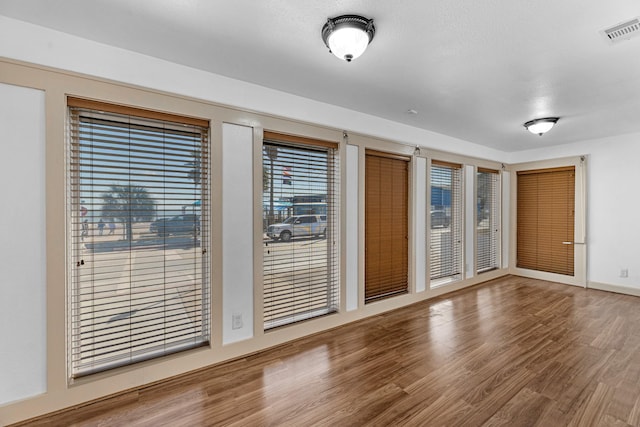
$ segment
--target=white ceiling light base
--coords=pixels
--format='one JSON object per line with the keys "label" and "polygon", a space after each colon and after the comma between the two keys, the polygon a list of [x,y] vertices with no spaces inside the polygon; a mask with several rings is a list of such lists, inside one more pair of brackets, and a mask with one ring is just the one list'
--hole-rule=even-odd
{"label": "white ceiling light base", "polygon": [[335,56],[348,62],[361,56],[375,35],[375,27],[373,24],[373,19],[369,19],[356,15],[344,15],[334,18],[329,18],[322,29],[322,38],[325,44]]}
{"label": "white ceiling light base", "polygon": [[537,135],[541,136],[545,133],[549,131],[555,125],[559,119],[558,117],[550,117],[548,118],[542,118],[533,120],[526,122],[523,126],[530,132]]}

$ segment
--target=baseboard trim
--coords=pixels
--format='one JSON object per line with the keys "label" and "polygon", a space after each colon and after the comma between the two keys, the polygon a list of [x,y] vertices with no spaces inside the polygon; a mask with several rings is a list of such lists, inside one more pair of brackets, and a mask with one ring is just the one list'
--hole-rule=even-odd
{"label": "baseboard trim", "polygon": [[608,284],[596,282],[589,281],[587,285],[588,288],[606,291],[628,295],[640,297],[640,289],[636,288],[618,285]]}

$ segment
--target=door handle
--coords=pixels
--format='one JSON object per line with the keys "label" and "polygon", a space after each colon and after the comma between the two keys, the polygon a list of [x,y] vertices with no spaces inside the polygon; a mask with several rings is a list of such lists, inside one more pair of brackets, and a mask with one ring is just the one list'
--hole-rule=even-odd
{"label": "door handle", "polygon": [[563,241],[562,244],[565,245],[570,245],[574,244],[574,242],[568,241]]}

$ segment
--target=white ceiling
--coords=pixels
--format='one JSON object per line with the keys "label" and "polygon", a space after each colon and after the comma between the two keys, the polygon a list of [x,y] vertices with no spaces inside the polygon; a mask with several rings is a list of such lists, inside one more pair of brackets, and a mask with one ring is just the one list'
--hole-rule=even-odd
{"label": "white ceiling", "polygon": [[[421,0],[267,0],[91,0],[0,0],[0,14],[82,37],[298,95],[344,107],[506,151],[517,151],[640,131],[640,37],[610,45],[599,31],[640,15],[639,0],[449,0],[443,1]],[[377,29],[374,40],[362,57],[349,64],[330,55],[319,34],[327,18],[350,13],[374,18]],[[562,118],[554,129],[542,137],[529,134],[522,126],[526,120],[555,115]],[[409,108],[418,111],[417,116],[406,113]]]}

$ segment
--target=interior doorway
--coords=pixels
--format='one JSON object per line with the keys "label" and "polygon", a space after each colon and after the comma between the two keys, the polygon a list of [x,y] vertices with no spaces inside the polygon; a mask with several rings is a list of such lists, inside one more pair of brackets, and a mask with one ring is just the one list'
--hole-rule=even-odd
{"label": "interior doorway", "polygon": [[586,256],[585,223],[586,218],[585,195],[586,170],[584,157],[559,161],[516,165],[515,169],[513,190],[515,229],[512,235],[512,254],[516,263],[512,272],[520,275],[576,285],[584,286],[586,282]]}

